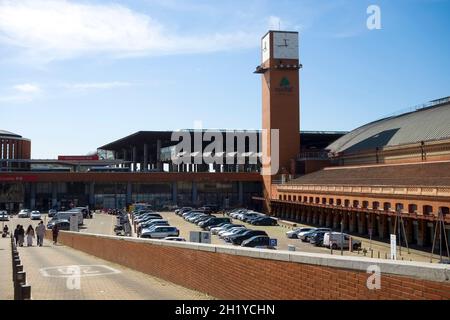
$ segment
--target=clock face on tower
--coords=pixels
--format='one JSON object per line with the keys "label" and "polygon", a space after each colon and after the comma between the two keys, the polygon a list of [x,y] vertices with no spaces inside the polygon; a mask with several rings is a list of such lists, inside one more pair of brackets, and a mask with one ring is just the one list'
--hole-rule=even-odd
{"label": "clock face on tower", "polygon": [[261,48],[262,52],[262,61],[263,63],[269,59],[270,59],[271,52],[270,33],[267,33],[265,37],[262,40]]}
{"label": "clock face on tower", "polygon": [[288,32],[273,32],[273,59],[299,59],[298,37],[298,33]]}

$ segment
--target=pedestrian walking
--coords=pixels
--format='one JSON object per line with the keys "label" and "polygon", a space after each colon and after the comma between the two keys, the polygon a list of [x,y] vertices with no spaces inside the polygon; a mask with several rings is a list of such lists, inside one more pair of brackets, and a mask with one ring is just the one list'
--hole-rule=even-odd
{"label": "pedestrian walking", "polygon": [[45,235],[45,228],[42,219],[36,228],[37,245],[40,246],[44,245],[43,244],[43,240]]}
{"label": "pedestrian walking", "polygon": [[22,225],[19,225],[18,234],[18,243],[20,247],[23,247],[25,232],[25,231]]}
{"label": "pedestrian walking", "polygon": [[33,239],[35,236],[35,231],[32,225],[29,225],[26,232],[27,242],[27,246],[29,246],[29,247],[33,245]]}
{"label": "pedestrian walking", "polygon": [[55,223],[52,228],[53,242],[56,246],[57,242],[58,235],[59,233],[59,229],[57,224]]}
{"label": "pedestrian walking", "polygon": [[14,234],[15,245],[17,246],[19,243],[19,233],[20,225],[17,225],[14,231],[14,232],[13,236]]}
{"label": "pedestrian walking", "polygon": [[3,229],[2,237],[4,238],[7,237],[9,228],[8,227],[6,224]]}

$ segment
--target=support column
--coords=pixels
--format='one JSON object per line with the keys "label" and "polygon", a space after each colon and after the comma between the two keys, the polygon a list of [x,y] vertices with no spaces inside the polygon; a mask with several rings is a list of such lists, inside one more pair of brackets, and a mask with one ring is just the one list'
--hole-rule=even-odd
{"label": "support column", "polygon": [[244,182],[240,181],[238,183],[238,199],[239,199],[238,201],[240,206],[242,206],[244,202],[244,196],[243,187],[243,183]]}
{"label": "support column", "polygon": [[361,234],[366,234],[367,232],[366,213],[362,212],[359,212],[358,215],[358,233]]}
{"label": "support column", "polygon": [[193,205],[197,205],[197,185],[195,181],[193,181],[192,184],[192,201]]}
{"label": "support column", "polygon": [[378,219],[378,234],[381,239],[383,239],[386,237],[388,232],[387,227],[387,223],[388,223],[386,215],[379,215],[377,221]]}
{"label": "support column", "polygon": [[132,204],[132,186],[131,182],[129,182],[127,183],[126,198],[126,203],[127,207]]}
{"label": "support column", "polygon": [[57,206],[57,184],[56,182],[52,182],[51,184],[52,192],[52,208],[56,208]]}
{"label": "support column", "polygon": [[144,153],[143,157],[144,155],[143,164],[143,168],[141,168],[141,171],[148,171],[148,144],[145,143],[144,146]]}
{"label": "support column", "polygon": [[137,151],[136,146],[133,146],[132,149],[132,166],[133,166],[132,170],[135,172],[137,171]]}
{"label": "support column", "polygon": [[324,208],[320,208],[319,211],[319,224],[321,227],[325,225],[325,215]]}
{"label": "support column", "polygon": [[95,182],[90,182],[89,187],[89,206],[90,208],[94,208],[95,206],[95,195],[94,197]]}
{"label": "support column", "polygon": [[177,182],[175,181],[176,182],[172,182],[172,201],[174,205],[177,205]]}
{"label": "support column", "polygon": [[344,227],[344,231],[347,232],[349,231],[349,211],[345,210],[343,212],[342,210],[343,223]]}
{"label": "support column", "polygon": [[159,138],[157,141],[156,151],[157,169],[160,173],[163,169],[161,161],[161,141]]}
{"label": "support column", "polygon": [[332,215],[332,220],[333,222],[332,227],[333,229],[337,229],[339,226],[340,220],[339,218],[340,216],[336,210],[333,210],[332,213],[333,217]]}
{"label": "support column", "polygon": [[356,218],[356,214],[354,212],[350,212],[349,225],[349,232],[351,233],[356,231],[356,222],[357,224]]}
{"label": "support column", "polygon": [[409,218],[405,218],[403,219],[405,227],[406,237],[408,244],[411,244],[413,241],[413,219]]}
{"label": "support column", "polygon": [[426,244],[426,237],[427,225],[427,221],[422,219],[421,219],[419,220],[418,221],[418,233],[417,244],[420,246],[425,246]]}
{"label": "support column", "polygon": [[318,225],[319,221],[319,215],[320,213],[318,208],[316,207],[314,207],[313,212],[313,223],[316,225]]}
{"label": "support column", "polygon": [[36,201],[36,184],[32,182],[30,184],[30,210],[34,210],[35,209]]}
{"label": "support column", "polygon": [[332,221],[332,213],[331,209],[326,209],[326,226],[327,228],[331,228],[333,224]]}

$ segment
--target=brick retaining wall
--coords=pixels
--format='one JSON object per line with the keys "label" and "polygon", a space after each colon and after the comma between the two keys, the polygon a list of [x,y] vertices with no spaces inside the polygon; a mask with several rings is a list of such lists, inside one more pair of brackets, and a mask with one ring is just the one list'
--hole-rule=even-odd
{"label": "brick retaining wall", "polygon": [[[60,232],[59,240],[62,244],[98,257],[207,294],[222,299],[401,299],[450,299],[450,284],[448,277],[450,270],[449,266],[402,262],[386,262],[381,260],[371,259],[332,257],[316,254],[235,248],[235,247],[172,242],[142,239],[137,239],[69,232]],[[364,271],[369,262],[380,265],[382,273],[380,290],[370,290],[365,286],[369,274]],[[387,275],[383,270],[390,270]],[[437,279],[432,281],[426,278]],[[48,231],[47,236],[52,236]]]}

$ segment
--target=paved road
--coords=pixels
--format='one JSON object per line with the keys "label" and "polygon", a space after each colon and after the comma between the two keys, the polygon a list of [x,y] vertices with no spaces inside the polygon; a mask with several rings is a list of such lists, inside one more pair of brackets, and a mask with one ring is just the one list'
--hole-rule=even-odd
{"label": "paved road", "polygon": [[[151,300],[184,299],[193,300],[210,298],[205,295],[148,275],[106,261],[62,245],[54,245],[45,240],[43,247],[19,247],[19,253],[27,275],[27,281],[32,285],[32,298],[36,300],[96,300],[109,299],[134,300],[147,299]],[[73,275],[81,274],[80,278]]]}
{"label": "paved road", "polygon": [[12,280],[11,261],[11,249],[10,238],[0,238],[0,296],[0,300],[10,300],[14,297]]}
{"label": "paved road", "polygon": [[[174,284],[95,257],[62,245],[55,246],[50,242],[46,240],[43,247],[36,247],[34,242],[34,247],[19,247],[20,258],[27,276],[27,281],[32,287],[32,298],[38,300],[81,300],[86,299],[91,300],[112,299],[137,300],[141,299],[156,300],[176,300],[181,299],[194,300],[211,298],[202,293],[196,292]],[[0,238],[0,287],[0,299],[13,299],[11,273],[10,239]],[[92,219],[85,219],[85,225],[79,232],[86,232],[104,234],[113,234],[113,228],[116,217],[99,213]],[[17,224],[22,224],[26,229],[30,224],[35,225],[39,222],[24,218],[12,218],[7,224],[10,229],[14,229]],[[80,273],[79,290],[77,277],[73,277],[73,273]],[[48,221],[47,217],[43,214],[42,219]]]}

